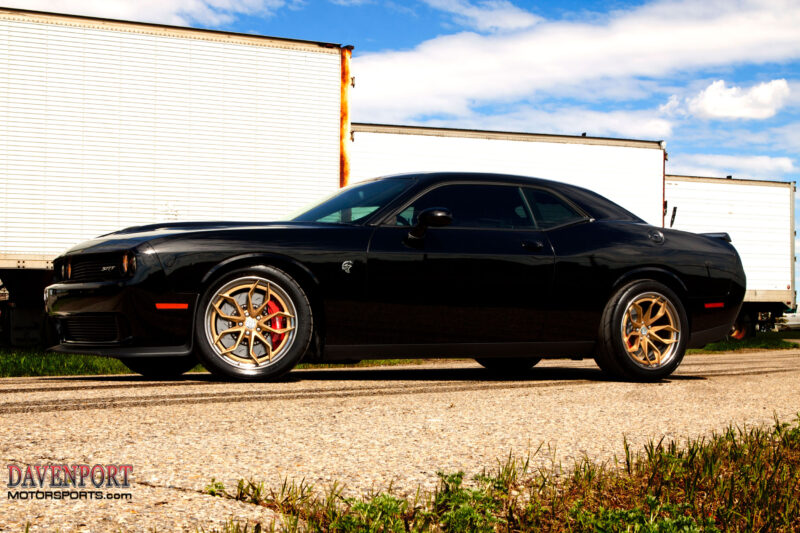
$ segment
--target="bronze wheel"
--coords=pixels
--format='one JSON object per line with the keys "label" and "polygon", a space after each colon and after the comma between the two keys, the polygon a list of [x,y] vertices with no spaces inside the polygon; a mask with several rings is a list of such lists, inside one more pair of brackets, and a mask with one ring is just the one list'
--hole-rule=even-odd
{"label": "bronze wheel", "polygon": [[206,331],[207,339],[218,355],[231,365],[256,368],[270,365],[276,362],[290,349],[295,337],[296,309],[290,297],[280,286],[266,279],[258,277],[246,277],[236,279],[220,287],[210,299],[206,309]]}
{"label": "bronze wheel", "polygon": [[238,379],[258,379],[276,377],[292,369],[305,352],[311,338],[312,322],[310,305],[303,289],[284,272],[272,267],[255,267],[225,275],[208,289],[200,302],[197,323],[198,356],[206,367],[216,374]]}
{"label": "bronze wheel", "polygon": [[680,298],[672,289],[655,280],[637,280],[623,286],[610,298],[602,315],[595,359],[602,370],[619,378],[643,381],[655,381],[669,376],[677,367],[683,359],[689,334],[688,318]]}
{"label": "bronze wheel", "polygon": [[645,368],[654,369],[668,365],[674,358],[681,334],[677,311],[675,307],[669,299],[662,294],[655,292],[646,292],[638,296],[629,303],[621,322],[621,332],[623,339],[623,345],[629,358],[636,364]]}

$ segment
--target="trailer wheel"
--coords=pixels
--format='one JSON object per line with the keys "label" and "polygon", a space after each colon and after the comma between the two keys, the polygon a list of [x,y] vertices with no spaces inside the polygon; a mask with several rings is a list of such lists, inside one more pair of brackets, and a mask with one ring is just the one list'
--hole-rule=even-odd
{"label": "trailer wheel", "polygon": [[744,339],[754,337],[756,332],[756,325],[750,313],[741,312],[737,317],[728,336],[731,339],[743,341]]}

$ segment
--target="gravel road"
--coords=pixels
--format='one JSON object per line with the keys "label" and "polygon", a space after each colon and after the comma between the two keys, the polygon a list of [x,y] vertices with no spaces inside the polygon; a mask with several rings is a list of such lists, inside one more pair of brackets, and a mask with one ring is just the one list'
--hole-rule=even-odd
{"label": "gravel road", "polygon": [[774,415],[791,422],[800,411],[800,350],[688,356],[669,382],[642,384],[607,381],[590,361],[546,361],[516,380],[492,379],[475,363],[460,361],[419,366],[295,371],[280,383],[233,384],[213,381],[207,374],[195,374],[174,382],[151,382],[135,376],[0,379],[0,460],[4,461],[0,482],[5,493],[9,479],[8,465],[63,464],[133,464],[131,501],[19,501],[0,494],[0,531],[21,531],[28,520],[32,531],[151,531],[195,530],[196,526],[218,525],[228,519],[271,521],[272,513],[265,509],[201,494],[212,477],[232,488],[237,478],[254,478],[277,488],[284,478],[309,481],[322,490],[335,480],[344,483],[348,495],[393,485],[399,494],[413,493],[417,486],[434,487],[438,470],[476,473],[510,453],[522,456],[544,445],[534,460],[546,465],[552,458],[565,464],[583,456],[607,462],[622,454],[623,434],[636,451],[650,438],[684,439],[722,430],[727,424],[770,424]]}

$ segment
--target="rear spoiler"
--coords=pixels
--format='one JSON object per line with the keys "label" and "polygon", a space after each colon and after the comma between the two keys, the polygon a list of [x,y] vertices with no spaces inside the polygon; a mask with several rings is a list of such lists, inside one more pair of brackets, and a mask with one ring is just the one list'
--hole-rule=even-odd
{"label": "rear spoiler", "polygon": [[701,233],[700,235],[715,239],[720,239],[730,243],[732,242],[729,234],[725,232],[716,232],[714,233]]}

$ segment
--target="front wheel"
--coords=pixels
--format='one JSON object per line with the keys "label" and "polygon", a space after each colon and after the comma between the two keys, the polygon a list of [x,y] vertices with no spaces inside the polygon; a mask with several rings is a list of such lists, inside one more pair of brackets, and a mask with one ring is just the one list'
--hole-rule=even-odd
{"label": "front wheel", "polygon": [[146,377],[156,379],[161,379],[176,378],[195,367],[198,363],[197,359],[192,355],[187,356],[151,357],[126,358],[119,360],[132,371]]}
{"label": "front wheel", "polygon": [[208,370],[219,376],[242,380],[252,380],[276,378],[290,371],[299,361],[308,348],[313,330],[311,306],[305,293],[298,283],[283,271],[273,267],[262,266],[235,271],[224,275],[209,286],[200,301],[195,332],[198,357]]}
{"label": "front wheel", "polygon": [[642,381],[655,381],[669,376],[677,367],[683,359],[689,334],[687,315],[680,299],[670,288],[654,280],[641,280],[630,283],[618,290],[609,301],[602,316],[596,360],[602,369],[621,378]]}
{"label": "front wheel", "polygon": [[474,360],[487,369],[496,372],[508,373],[519,372],[524,372],[529,370],[541,361],[541,358],[531,357],[526,358],[479,358]]}

